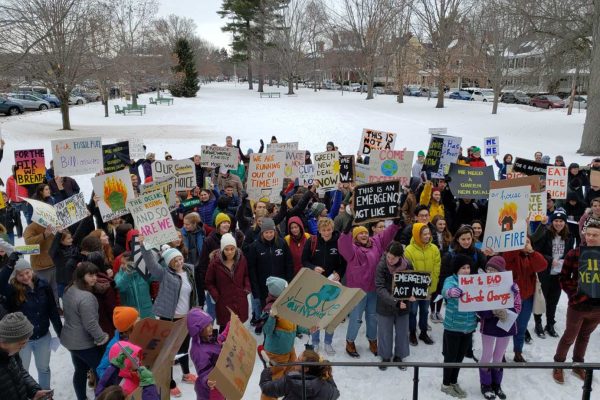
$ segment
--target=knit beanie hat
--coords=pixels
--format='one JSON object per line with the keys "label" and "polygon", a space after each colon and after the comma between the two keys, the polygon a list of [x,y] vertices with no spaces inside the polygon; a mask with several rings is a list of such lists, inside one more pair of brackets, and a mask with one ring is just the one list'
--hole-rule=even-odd
{"label": "knit beanie hat", "polygon": [[268,289],[268,293],[273,296],[278,298],[287,286],[287,283],[284,279],[272,276],[269,276],[266,281],[266,285]]}
{"label": "knit beanie hat", "polygon": [[471,258],[463,254],[458,253],[460,254],[455,254],[452,260],[451,266],[453,274],[456,274],[464,265],[468,265],[472,268],[472,263],[473,263]]}
{"label": "knit beanie hat", "polygon": [[163,252],[162,255],[164,262],[167,267],[169,267],[170,263],[174,258],[178,256],[182,256],[181,252],[178,249],[174,248],[169,248]]}
{"label": "knit beanie hat", "polygon": [[172,157],[168,151],[165,151],[165,160],[169,158],[173,158]]}
{"label": "knit beanie hat", "polygon": [[262,234],[267,231],[271,230],[275,230],[275,224],[272,218],[263,218],[261,228],[261,234]]}
{"label": "knit beanie hat", "polygon": [[16,274],[27,269],[31,269],[32,268],[29,262],[23,258],[21,256],[17,261],[14,267],[12,274],[10,275],[9,282],[16,277]]}
{"label": "knit beanie hat", "polygon": [[404,248],[403,246],[400,242],[396,241],[392,241],[388,247],[387,252],[396,257],[402,257],[404,253]]}
{"label": "knit beanie hat", "polygon": [[472,147],[471,151],[473,154],[476,153],[481,153],[481,149],[479,147],[473,146],[475,147]]}
{"label": "knit beanie hat", "polygon": [[227,214],[223,213],[218,213],[215,219],[215,227],[219,229],[219,225],[224,222],[228,222],[231,223],[231,219]]}
{"label": "knit beanie hat", "polygon": [[359,226],[355,226],[357,227],[353,228],[352,233],[353,240],[356,240],[357,236],[361,233],[363,233],[363,232],[368,234],[368,229],[365,227],[361,225]]}
{"label": "knit beanie hat", "polygon": [[139,312],[135,308],[126,306],[116,306],[113,311],[113,324],[119,332],[125,332],[132,328],[136,322],[139,317]]}
{"label": "knit beanie hat", "polygon": [[237,249],[237,244],[235,239],[231,233],[227,233],[223,235],[222,235],[220,243],[220,248],[222,252],[226,247],[230,245],[236,247]]}
{"label": "knit beanie hat", "polygon": [[561,219],[566,222],[568,221],[568,218],[566,212],[563,208],[557,208],[552,214],[549,219],[550,221],[551,222],[552,222],[557,219]]}
{"label": "knit beanie hat", "polygon": [[541,160],[543,162],[541,163],[549,164],[550,162],[550,156],[548,155],[544,155]]}
{"label": "knit beanie hat", "polygon": [[493,268],[498,272],[505,272],[506,270],[506,263],[504,258],[500,256],[492,256],[488,261],[485,267],[489,267]]}
{"label": "knit beanie hat", "polygon": [[319,202],[315,202],[311,207],[311,214],[316,218],[318,218],[325,208],[325,206],[323,203]]}
{"label": "knit beanie hat", "polygon": [[419,152],[418,150],[417,156],[420,157],[424,157],[425,155],[424,151],[420,150]]}
{"label": "knit beanie hat", "polygon": [[14,343],[29,339],[33,332],[33,326],[21,311],[5,315],[0,321],[0,342],[9,343]]}
{"label": "knit beanie hat", "polygon": [[277,142],[277,140],[276,136],[273,135],[271,138],[271,142]]}

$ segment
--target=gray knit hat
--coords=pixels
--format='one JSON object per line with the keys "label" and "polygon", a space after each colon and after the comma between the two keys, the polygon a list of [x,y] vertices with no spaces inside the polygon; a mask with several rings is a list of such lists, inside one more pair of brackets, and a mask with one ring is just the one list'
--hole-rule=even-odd
{"label": "gray knit hat", "polygon": [[29,339],[33,332],[33,326],[22,312],[16,312],[5,315],[0,321],[0,342],[9,343],[14,343]]}
{"label": "gray knit hat", "polygon": [[17,261],[14,267],[12,274],[10,275],[9,282],[16,277],[16,274],[27,269],[31,269],[32,268],[29,262],[23,258],[21,256]]}
{"label": "gray knit hat", "polygon": [[316,218],[318,218],[326,207],[324,206],[326,205],[320,202],[316,202],[312,204],[311,211],[312,215]]}
{"label": "gray knit hat", "polygon": [[261,234],[265,232],[266,231],[273,230],[277,229],[275,227],[275,224],[272,218],[263,218],[261,226]]}

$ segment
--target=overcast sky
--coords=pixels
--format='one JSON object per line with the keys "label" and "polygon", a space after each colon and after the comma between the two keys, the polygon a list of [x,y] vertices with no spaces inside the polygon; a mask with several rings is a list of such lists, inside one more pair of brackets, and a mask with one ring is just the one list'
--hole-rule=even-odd
{"label": "overcast sky", "polygon": [[210,42],[218,47],[228,47],[231,41],[231,34],[222,32],[221,29],[225,21],[216,12],[221,9],[222,0],[160,0],[161,5],[159,11],[159,16],[165,16],[170,14],[174,14],[191,18],[196,22],[198,28],[197,32],[200,37]]}

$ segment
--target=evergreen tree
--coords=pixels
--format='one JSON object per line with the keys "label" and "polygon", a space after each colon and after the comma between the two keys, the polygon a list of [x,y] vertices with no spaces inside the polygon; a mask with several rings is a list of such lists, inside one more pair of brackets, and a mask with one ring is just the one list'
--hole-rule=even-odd
{"label": "evergreen tree", "polygon": [[184,38],[179,38],[176,42],[174,51],[174,55],[177,59],[177,64],[172,69],[174,73],[174,80],[170,87],[171,94],[176,97],[195,97],[199,87],[198,88],[199,81],[194,58],[194,53],[188,40]]}

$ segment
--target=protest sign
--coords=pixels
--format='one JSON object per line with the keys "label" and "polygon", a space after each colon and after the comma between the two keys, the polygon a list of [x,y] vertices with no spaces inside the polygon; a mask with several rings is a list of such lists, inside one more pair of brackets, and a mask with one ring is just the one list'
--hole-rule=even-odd
{"label": "protest sign", "polygon": [[158,249],[162,245],[178,239],[179,237],[171,216],[163,194],[159,191],[155,191],[150,193],[144,194],[127,202],[127,207],[134,220],[134,226],[144,237],[144,244],[146,248],[152,247]]}
{"label": "protest sign", "polygon": [[354,183],[358,185],[365,184],[369,182],[370,165],[366,164],[358,163],[358,162],[354,164],[355,173],[354,174]]}
{"label": "protest sign", "polygon": [[32,221],[35,222],[44,227],[51,226],[56,227],[60,226],[58,218],[56,214],[55,208],[50,204],[29,198],[22,198],[26,201],[33,207]]}
{"label": "protest sign", "polygon": [[393,277],[392,292],[393,297],[402,300],[406,300],[413,296],[417,299],[426,299],[428,295],[428,290],[431,283],[431,277],[429,273],[410,271],[404,271],[406,272],[395,273]]}
{"label": "protest sign", "polygon": [[516,158],[513,165],[512,172],[520,172],[525,174],[529,176],[534,175],[541,175],[545,177],[548,164],[536,162],[534,161],[521,158]]}
{"label": "protest sign", "polygon": [[490,184],[492,189],[498,189],[511,187],[526,186],[530,187],[532,193],[537,193],[541,191],[541,188],[539,176],[535,175],[531,176],[522,175],[524,176],[512,178],[504,180],[494,181]]}
{"label": "protest sign", "polygon": [[14,154],[16,170],[15,175],[15,180],[18,185],[28,185],[42,183],[45,178],[45,173],[46,169],[45,166],[44,149],[33,149],[31,150],[16,150]]}
{"label": "protest sign", "polygon": [[314,164],[307,164],[298,167],[298,172],[299,184],[302,185],[312,185],[314,180]]}
{"label": "protest sign", "polygon": [[71,176],[96,173],[103,167],[103,158],[101,137],[92,137],[88,138],[81,138],[58,140],[51,141],[52,150],[53,164],[55,176]]}
{"label": "protest sign", "polygon": [[329,152],[315,153],[314,156],[315,172],[314,179],[319,182],[319,187],[318,189],[319,193],[324,193],[331,190],[335,190],[340,182],[339,171],[340,170],[339,155],[338,151],[331,151]]}
{"label": "protest sign", "polygon": [[150,193],[154,191],[160,191],[163,195],[168,206],[170,211],[174,211],[177,207],[177,195],[175,189],[175,176],[174,175],[160,179],[156,179],[149,183],[141,185],[140,188],[141,193],[144,194]]}
{"label": "protest sign", "polygon": [[306,150],[291,150],[289,151],[285,151],[285,158],[284,177],[294,180],[299,177],[299,167],[305,165],[305,160]]}
{"label": "protest sign", "polygon": [[344,155],[340,157],[340,183],[350,183],[354,181],[354,155]]}
{"label": "protest sign", "polygon": [[561,199],[566,199],[567,193],[568,170],[567,167],[549,166],[547,167],[546,182],[546,190],[548,194],[549,192],[551,198],[556,200]]}
{"label": "protest sign", "polygon": [[116,143],[102,145],[103,161],[103,169],[105,173],[110,173],[122,170],[128,168],[130,163],[129,144],[128,140]]}
{"label": "protest sign", "polygon": [[530,186],[508,187],[509,188],[496,189],[491,185],[489,196],[487,218],[487,222],[482,246],[485,248],[489,247],[496,252],[501,252],[513,250],[519,250],[525,247],[525,243],[527,227],[526,220],[529,213],[529,208]]}
{"label": "protest sign", "polygon": [[458,275],[459,287],[463,292],[459,301],[459,311],[466,312],[483,311],[512,308],[514,305],[514,295],[511,289],[513,282],[513,274],[510,270],[505,272],[477,274],[473,275]]}
{"label": "protest sign", "polygon": [[600,246],[581,246],[580,249],[578,281],[578,291],[593,299],[597,299],[600,298],[600,271],[599,267],[600,253]]}
{"label": "protest sign", "polygon": [[297,151],[298,149],[298,142],[289,142],[287,143],[268,143],[267,146],[267,153],[281,152],[290,151]]}
{"label": "protest sign", "polygon": [[401,186],[399,181],[387,181],[363,185],[355,187],[353,198],[354,204],[354,224],[360,224],[375,220],[380,220],[398,217],[400,205],[400,192]]}
{"label": "protest sign", "polygon": [[190,209],[198,206],[201,204],[201,200],[200,199],[196,197],[192,197],[192,198],[181,201],[181,206],[182,206],[184,210]]}
{"label": "protest sign", "polygon": [[239,161],[238,147],[216,146],[211,146],[201,145],[201,160],[200,165],[204,168],[214,168],[223,167],[229,169],[237,169]]}
{"label": "protest sign", "polygon": [[442,127],[444,128],[429,128],[428,131],[430,135],[446,135],[448,130],[446,127]]}
{"label": "protest sign", "polygon": [[487,166],[483,168],[470,167],[452,163],[448,173],[451,179],[449,183],[452,192],[458,199],[487,199],[489,194],[490,182],[495,180],[493,166]]}
{"label": "protest sign", "polygon": [[433,173],[430,175],[434,178],[442,178],[448,173],[449,169],[451,163],[456,163],[460,153],[462,138],[460,137],[448,136],[444,136],[444,142],[442,150],[442,156],[437,173]]}
{"label": "protest sign", "polygon": [[495,136],[497,137],[485,137],[484,140],[484,155],[489,157],[498,156],[499,154],[499,137]]}
{"label": "protest sign", "polygon": [[591,186],[593,186],[600,187],[600,171],[596,170],[591,170],[590,173],[590,180]]}
{"label": "protest sign", "polygon": [[363,129],[361,141],[359,147],[359,153],[365,155],[370,155],[373,150],[379,150],[383,149],[388,150],[393,150],[397,134],[389,132],[380,131],[368,129]]}
{"label": "protest sign", "polygon": [[143,140],[142,138],[127,138],[129,150],[129,159],[134,160],[145,159],[145,152]]}
{"label": "protest sign", "polygon": [[410,151],[375,150],[371,152],[369,164],[369,183],[392,180],[400,180],[401,185],[408,186],[410,182],[414,152]]}
{"label": "protest sign", "polygon": [[127,206],[127,201],[135,197],[134,191],[132,185],[130,175],[128,170],[122,170],[117,172],[97,176],[92,178],[93,189],[96,195],[100,197],[98,203],[98,207],[102,217],[103,222],[128,214]]}
{"label": "protest sign", "polygon": [[440,163],[441,161],[444,142],[443,136],[436,135],[432,135],[430,141],[429,147],[423,164],[422,170],[430,173],[434,172],[438,172]]}
{"label": "protest sign", "polygon": [[247,329],[239,319],[237,315],[232,312],[227,338],[224,343],[215,366],[209,374],[208,379],[216,382],[216,387],[226,400],[239,400],[243,398],[255,364],[257,343],[255,338]]}
{"label": "protest sign", "polygon": [[254,201],[260,201],[276,203],[280,198],[280,192],[283,187],[285,157],[285,153],[281,152],[273,153],[254,153],[250,155],[250,161],[248,173],[247,190],[249,198]]}
{"label": "protest sign", "polygon": [[153,179],[163,179],[173,175],[175,176],[175,191],[184,191],[193,189],[196,185],[196,178],[195,165],[193,161],[188,159],[184,159],[182,160],[155,160],[152,164]]}
{"label": "protest sign", "polygon": [[[141,247],[138,235],[133,235],[129,243],[133,260],[133,267],[144,277],[148,278],[150,275],[149,271],[147,270],[145,262],[141,253]],[[151,251],[154,258],[158,263],[161,256],[158,250],[150,247],[146,248],[146,249]]]}
{"label": "protest sign", "polygon": [[31,245],[26,245],[14,246],[14,251],[20,253],[24,255],[36,255],[40,254],[40,245],[38,244],[35,244]]}
{"label": "protest sign", "polygon": [[[185,316],[175,322],[146,318],[136,323],[129,337],[130,342],[142,348],[142,364],[151,370],[158,390],[160,395],[161,400],[170,400],[170,390],[171,372],[173,361],[187,334],[187,324]],[[139,387],[127,398],[131,400],[142,400],[143,387]]]}
{"label": "protest sign", "polygon": [[319,273],[307,268],[302,268],[292,281],[277,299],[272,307],[276,315],[300,326],[308,328],[316,326],[331,333],[365,295],[365,292],[357,288],[347,288],[336,282],[331,281]]}
{"label": "protest sign", "polygon": [[529,208],[529,218],[531,222],[541,222],[544,216],[546,216],[547,210],[546,206],[547,204],[547,196],[546,192],[541,192],[537,193],[532,192],[530,193]]}
{"label": "protest sign", "polygon": [[89,214],[83,192],[80,192],[58,203],[54,206],[59,224],[60,227],[65,228],[69,227],[86,218]]}

